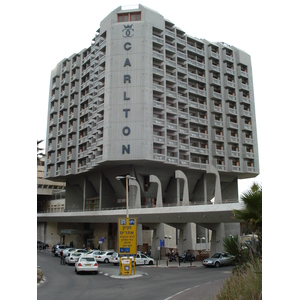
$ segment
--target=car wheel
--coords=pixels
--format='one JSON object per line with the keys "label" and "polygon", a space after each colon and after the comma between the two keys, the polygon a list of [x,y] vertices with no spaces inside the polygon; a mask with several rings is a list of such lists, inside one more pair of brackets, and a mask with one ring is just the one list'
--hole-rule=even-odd
{"label": "car wheel", "polygon": [[104,261],[104,263],[108,263],[110,261],[106,258]]}
{"label": "car wheel", "polygon": [[149,261],[149,265],[153,265],[153,261]]}
{"label": "car wheel", "polygon": [[215,263],[215,267],[217,267],[217,269],[220,265],[220,263],[218,261]]}

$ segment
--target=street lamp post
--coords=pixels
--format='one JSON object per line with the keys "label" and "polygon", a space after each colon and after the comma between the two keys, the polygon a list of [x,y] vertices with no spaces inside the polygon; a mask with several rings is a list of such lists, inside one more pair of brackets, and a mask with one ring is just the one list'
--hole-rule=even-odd
{"label": "street lamp post", "polygon": [[136,178],[129,175],[125,175],[127,176],[117,176],[116,178],[117,180],[126,179],[126,217],[129,218],[128,207],[128,181],[129,179],[134,180],[136,180]]}

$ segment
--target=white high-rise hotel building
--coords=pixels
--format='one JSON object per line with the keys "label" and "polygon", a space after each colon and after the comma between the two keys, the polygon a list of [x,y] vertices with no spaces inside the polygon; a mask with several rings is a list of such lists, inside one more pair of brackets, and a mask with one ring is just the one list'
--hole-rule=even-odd
{"label": "white high-rise hotel building", "polygon": [[[259,173],[258,149],[251,61],[247,53],[228,44],[192,37],[155,11],[140,5],[137,9],[123,10],[121,6],[109,14],[101,23],[89,47],[62,60],[51,73],[46,146],[45,178],[66,181],[66,211],[87,210],[102,210],[124,206],[125,188],[121,181],[116,181],[116,176],[128,174],[135,177],[138,188],[130,188],[130,207],[160,207],[176,205],[210,204],[210,200],[216,195],[216,203],[238,202],[238,179],[256,177]],[[183,182],[187,189],[182,194]]]}

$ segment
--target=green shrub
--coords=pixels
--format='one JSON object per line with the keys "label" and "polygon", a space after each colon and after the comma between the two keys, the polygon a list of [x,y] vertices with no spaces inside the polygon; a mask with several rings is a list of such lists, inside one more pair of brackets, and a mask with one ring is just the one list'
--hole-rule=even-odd
{"label": "green shrub", "polygon": [[41,269],[39,268],[37,268],[37,283],[39,283],[43,278],[43,273]]}
{"label": "green shrub", "polygon": [[261,299],[262,295],[262,261],[258,258],[253,258],[252,261],[246,263],[238,267],[229,279],[226,280],[221,289],[219,293],[216,297],[217,300],[230,300],[235,299],[239,300],[246,299]]}

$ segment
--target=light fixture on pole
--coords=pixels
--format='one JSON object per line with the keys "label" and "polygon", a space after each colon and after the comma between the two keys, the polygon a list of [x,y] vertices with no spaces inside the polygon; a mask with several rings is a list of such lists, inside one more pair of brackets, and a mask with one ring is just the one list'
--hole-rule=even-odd
{"label": "light fixture on pole", "polygon": [[126,208],[127,212],[126,214],[127,218],[129,218],[128,207],[128,181],[129,179],[134,180],[136,180],[136,178],[129,175],[125,175],[127,176],[117,176],[116,178],[117,180],[126,179]]}

